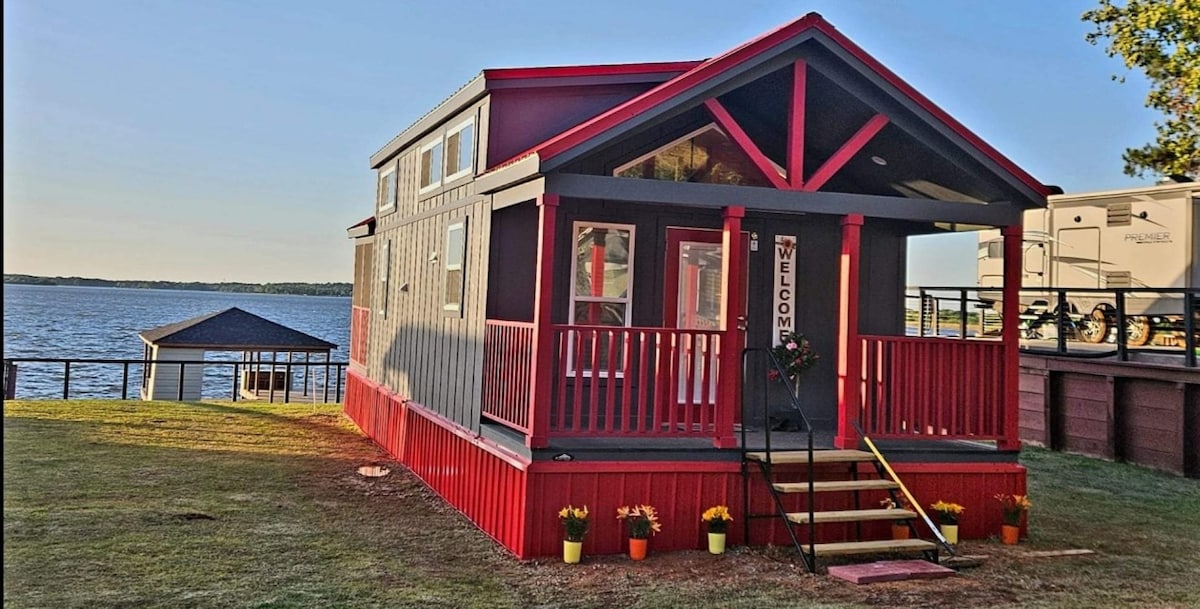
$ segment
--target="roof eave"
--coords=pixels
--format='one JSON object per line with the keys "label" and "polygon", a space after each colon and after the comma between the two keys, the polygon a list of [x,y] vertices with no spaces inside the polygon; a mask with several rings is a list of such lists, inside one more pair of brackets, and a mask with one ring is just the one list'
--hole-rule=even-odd
{"label": "roof eave", "polygon": [[403,131],[370,157],[369,162],[370,168],[376,169],[397,153],[467,106],[481,99],[487,92],[485,76],[482,72]]}

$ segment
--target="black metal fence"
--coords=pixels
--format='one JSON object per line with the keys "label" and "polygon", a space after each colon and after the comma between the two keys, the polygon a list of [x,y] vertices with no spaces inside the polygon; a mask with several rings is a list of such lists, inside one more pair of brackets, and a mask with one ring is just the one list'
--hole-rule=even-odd
{"label": "black metal fence", "polygon": [[[105,396],[114,399],[130,399],[130,371],[132,366],[141,374],[149,366],[178,366],[178,376],[174,398],[184,400],[187,376],[189,369],[196,375],[195,368],[232,368],[229,397],[233,402],[242,399],[266,399],[273,402],[280,398],[285,403],[297,399],[337,403],[342,401],[347,362],[271,361],[172,360],[166,359],[99,359],[77,358],[4,358],[3,383],[5,400],[18,398],[19,380],[22,364],[61,364],[61,399],[71,399],[71,366],[88,365],[121,366],[121,378],[119,395]],[[142,376],[135,384],[136,398],[141,398],[145,384]],[[292,389],[297,371],[301,373],[301,390]],[[267,380],[264,387],[260,379],[265,376]]]}
{"label": "black metal fence", "polygon": [[[1120,361],[1129,361],[1131,353],[1155,353],[1179,356],[1185,366],[1196,367],[1200,354],[1200,288],[1041,288],[1020,290],[1019,330],[1023,351],[1083,357],[1115,357]],[[1002,295],[999,287],[923,286],[909,289],[906,299],[918,301],[915,333],[920,336],[977,337],[999,336],[1002,331]],[[1101,347],[1080,348],[1082,342]]]}

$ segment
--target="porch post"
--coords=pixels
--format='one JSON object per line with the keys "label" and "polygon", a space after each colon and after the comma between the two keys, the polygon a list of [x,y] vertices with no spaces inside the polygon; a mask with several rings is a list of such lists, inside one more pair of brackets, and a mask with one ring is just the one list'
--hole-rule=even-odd
{"label": "porch post", "polygon": [[1021,446],[1019,427],[1019,317],[1020,311],[1019,296],[1022,280],[1022,252],[1023,228],[1020,224],[1002,227],[1003,243],[1003,304],[1002,308],[1003,378],[1003,424],[1002,435],[997,447],[1002,450],[1019,450]]}
{"label": "porch post", "polygon": [[848,214],[842,218],[842,237],[840,261],[839,290],[838,355],[838,428],[834,443],[837,448],[848,449],[857,447],[858,437],[852,423],[858,416],[860,408],[861,380],[861,342],[859,336],[859,297],[861,229],[865,218],[860,214]]}
{"label": "porch post", "polygon": [[526,445],[531,448],[543,448],[548,445],[551,392],[554,375],[553,354],[552,304],[556,216],[559,199],[558,194],[544,193],[537,199],[538,215],[538,245],[536,263],[533,326],[533,335],[531,348],[530,393],[529,412],[530,432],[526,437]]}
{"label": "porch post", "polygon": [[723,294],[721,315],[722,329],[719,374],[720,389],[714,416],[714,446],[718,448],[735,448],[738,444],[734,434],[734,409],[740,406],[742,332],[737,317],[744,311],[741,275],[743,271],[741,221],[745,214],[745,208],[741,206],[731,206],[723,208],[722,262]]}

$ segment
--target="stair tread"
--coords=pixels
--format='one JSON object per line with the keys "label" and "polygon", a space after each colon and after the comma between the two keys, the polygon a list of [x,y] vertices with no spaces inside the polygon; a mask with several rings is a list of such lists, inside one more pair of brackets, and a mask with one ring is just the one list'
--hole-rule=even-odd
{"label": "stair tread", "polygon": [[[934,542],[918,539],[890,540],[881,540],[846,542],[827,543],[815,544],[813,549],[816,555],[821,556],[859,554],[869,554],[889,552],[910,552],[934,550],[938,547]],[[807,546],[803,547],[807,550]]]}
{"label": "stair tread", "polygon": [[[867,479],[869,480],[820,481],[813,483],[813,492],[851,491],[856,490],[883,490],[900,488],[898,484],[890,480],[876,479]],[[778,492],[787,493],[808,492],[809,486],[807,482],[790,482],[786,483],[774,483],[773,486]]]}
{"label": "stair tread", "polygon": [[[813,452],[813,463],[828,463],[874,461],[875,457],[872,453],[864,451],[843,449],[837,450],[818,450]],[[773,451],[770,454],[769,462],[778,464],[789,463],[808,463],[808,451]],[[764,451],[746,452],[746,458],[757,461],[764,462],[768,461],[767,453]]]}
{"label": "stair tread", "polygon": [[[916,518],[918,513],[909,510],[897,509],[884,509],[849,510],[829,511],[818,511],[813,514],[814,523],[845,522],[884,520],[900,520]],[[810,515],[806,512],[787,513],[788,520],[797,524],[807,524]]]}

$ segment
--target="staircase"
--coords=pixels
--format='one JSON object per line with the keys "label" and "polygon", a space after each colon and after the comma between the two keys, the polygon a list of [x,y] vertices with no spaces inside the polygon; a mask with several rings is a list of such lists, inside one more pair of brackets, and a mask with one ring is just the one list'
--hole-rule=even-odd
{"label": "staircase", "polygon": [[[748,545],[752,542],[749,521],[756,518],[778,518],[782,520],[793,544],[800,553],[808,571],[815,572],[817,561],[820,557],[890,553],[919,553],[932,562],[938,562],[938,544],[921,539],[913,522],[918,516],[918,512],[897,508],[863,507],[861,493],[866,492],[878,497],[878,491],[886,491],[894,506],[904,505],[898,493],[905,490],[869,442],[873,452],[854,450],[814,450],[812,426],[800,407],[782,366],[770,349],[750,348],[743,353],[743,371],[749,370],[749,357],[754,354],[765,354],[768,365],[778,372],[791,397],[791,406],[807,434],[807,450],[772,450],[770,425],[766,426],[763,449],[747,449],[745,426],[742,431],[742,463],[744,514],[744,539]],[[906,522],[910,539],[864,539],[861,523],[871,521]],[[753,514],[750,509],[752,466],[758,469],[775,510],[769,514]],[[816,539],[830,537],[819,533],[820,525],[854,523],[852,540],[816,543]],[[838,503],[852,505],[854,509],[816,510],[818,494],[849,494],[851,500]],[[827,475],[844,467],[844,479],[816,481],[817,466]],[[860,479],[860,464],[874,465],[875,478]],[[789,511],[785,504],[806,505],[807,511]],[[764,388],[763,421],[767,420],[769,412]],[[801,480],[784,480],[797,474],[796,465],[800,465]],[[798,495],[804,499],[798,501],[785,501],[785,497]],[[743,394],[743,422],[745,418],[745,399]]]}
{"label": "staircase", "polygon": [[[912,521],[919,517],[915,511],[895,508],[862,508],[859,497],[862,491],[886,491],[897,506],[902,504],[897,495],[900,485],[889,478],[873,453],[856,450],[814,450],[810,451],[744,451],[744,463],[757,465],[777,510],[776,514],[749,514],[747,505],[746,539],[750,542],[748,519],[767,516],[781,518],[788,528],[793,543],[802,556],[807,569],[814,573],[817,559],[830,556],[893,553],[919,553],[932,562],[938,562],[938,547],[936,543],[917,538],[917,530]],[[855,526],[856,540],[816,543],[819,525],[829,523],[858,523],[880,521],[903,521],[909,524],[910,539],[862,539],[861,527]],[[817,493],[847,493],[853,495],[854,510],[815,511],[814,506]],[[847,480],[812,481],[815,465],[845,464],[847,473]],[[786,464],[804,464],[809,479],[797,482],[783,482],[776,479],[786,475],[774,466]],[[806,495],[809,512],[789,512],[784,506],[784,497],[793,494]],[[858,479],[859,463],[873,463],[880,477],[871,479]],[[746,491],[750,487],[747,476]]]}

